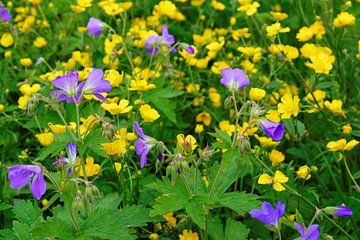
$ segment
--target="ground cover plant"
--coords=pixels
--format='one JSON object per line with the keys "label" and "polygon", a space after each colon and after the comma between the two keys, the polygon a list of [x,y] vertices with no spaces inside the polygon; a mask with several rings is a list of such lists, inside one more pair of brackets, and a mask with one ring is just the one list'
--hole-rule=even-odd
{"label": "ground cover plant", "polygon": [[360,75],[360,1],[326,0],[171,0],[137,0],[131,1],[109,0],[17,0],[0,2],[0,239],[174,239],[187,240],[210,239],[359,239],[360,183],[359,145],[360,131]]}

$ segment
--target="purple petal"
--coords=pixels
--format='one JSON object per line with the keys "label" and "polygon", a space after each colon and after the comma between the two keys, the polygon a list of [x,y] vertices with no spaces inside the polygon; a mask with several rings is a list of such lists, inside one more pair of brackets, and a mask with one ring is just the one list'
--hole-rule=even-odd
{"label": "purple petal", "polygon": [[301,235],[302,236],[304,236],[304,229],[301,225],[296,222],[294,222],[294,224]]}
{"label": "purple petal", "polygon": [[104,24],[103,23],[101,20],[91,17],[88,22],[87,27],[89,35],[94,35],[98,37],[101,33],[102,33]]}
{"label": "purple petal", "polygon": [[305,240],[318,240],[320,236],[320,233],[318,229],[319,225],[315,224],[312,225],[307,229],[305,237],[307,237],[303,240],[307,239]]}
{"label": "purple petal", "polygon": [[147,162],[147,154],[149,153],[150,149],[151,148],[147,146],[145,147],[140,159],[140,168],[142,169]]}
{"label": "purple petal", "polygon": [[33,173],[26,170],[21,167],[25,165],[14,165],[16,166],[9,167],[8,170],[8,178],[10,181],[10,187],[14,189],[17,189],[22,188],[28,184],[33,174]]}
{"label": "purple petal", "polygon": [[337,206],[334,208],[338,209],[332,214],[335,216],[341,217],[346,216],[352,216],[352,214],[353,214],[351,209],[345,206]]}
{"label": "purple petal", "polygon": [[134,121],[134,126],[135,130],[137,133],[141,138],[145,138],[145,136],[142,129],[139,125],[137,121]]}
{"label": "purple petal", "polygon": [[145,147],[143,143],[143,141],[140,137],[136,142],[136,153],[137,155],[141,155],[143,152]]}
{"label": "purple petal", "polygon": [[69,93],[72,89],[76,89],[76,88],[78,81],[78,72],[71,72],[66,75],[62,76],[59,76],[52,81],[52,84],[56,87],[60,89],[64,90],[64,92]]}
{"label": "purple petal", "polygon": [[186,52],[190,54],[194,54],[195,52],[194,48],[192,46],[188,46],[184,48]]}
{"label": "purple petal", "polygon": [[5,7],[0,3],[0,18],[4,20],[2,21],[7,21],[5,22],[11,21],[12,17],[11,15]]}
{"label": "purple petal", "polygon": [[285,211],[285,203],[284,205],[282,201],[278,201],[275,212],[276,212],[276,218],[279,219],[282,217]]}
{"label": "purple petal", "polygon": [[268,219],[266,215],[260,210],[256,209],[252,210],[249,213],[251,217],[256,219],[266,224],[268,223]]}
{"label": "purple petal", "polygon": [[77,156],[77,151],[76,153],[77,149],[76,144],[72,142],[70,142],[67,146],[68,157],[69,156],[71,162],[74,162]]}
{"label": "purple petal", "polygon": [[283,136],[285,131],[284,129],[284,125],[280,123],[277,123],[266,120],[263,120],[261,123],[261,127],[267,135],[271,137],[272,139],[277,141],[281,140]]}
{"label": "purple petal", "polygon": [[46,182],[42,174],[43,173],[36,175],[35,176],[30,187],[30,189],[34,196],[37,200],[40,200],[42,196],[46,191]]}

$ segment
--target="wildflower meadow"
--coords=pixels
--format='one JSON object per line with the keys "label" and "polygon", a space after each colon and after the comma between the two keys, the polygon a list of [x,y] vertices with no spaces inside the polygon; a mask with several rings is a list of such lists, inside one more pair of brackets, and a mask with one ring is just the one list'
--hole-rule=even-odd
{"label": "wildflower meadow", "polygon": [[50,0],[0,0],[0,239],[9,240],[55,239],[74,240],[100,239],[203,240],[283,239],[316,240],[360,239],[360,75],[360,0]]}

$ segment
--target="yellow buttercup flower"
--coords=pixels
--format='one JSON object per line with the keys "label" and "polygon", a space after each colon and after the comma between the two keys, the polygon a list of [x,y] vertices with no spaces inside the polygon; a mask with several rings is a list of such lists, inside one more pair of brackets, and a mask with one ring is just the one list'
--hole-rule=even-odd
{"label": "yellow buttercup flower", "polygon": [[351,141],[347,143],[345,147],[342,149],[345,151],[350,151],[359,144],[359,141],[355,140],[351,140]]}
{"label": "yellow buttercup flower", "polygon": [[18,107],[23,110],[26,110],[26,105],[27,101],[30,97],[30,95],[26,95],[19,97],[18,102]]}
{"label": "yellow buttercup flower", "polygon": [[[89,177],[96,175],[100,172],[100,165],[98,164],[94,164],[94,160],[93,157],[89,156],[86,159],[85,170],[86,176]],[[80,164],[77,169],[79,172],[79,176],[84,176],[83,168]]]}
{"label": "yellow buttercup flower", "polygon": [[251,16],[257,12],[257,8],[261,7],[259,6],[261,5],[257,2],[252,2],[251,4],[251,1],[247,1],[243,3],[240,1],[238,2],[242,5],[236,10],[240,12],[245,12],[247,16]]}
{"label": "yellow buttercup flower", "polygon": [[299,178],[307,180],[311,178],[311,173],[310,175],[311,170],[310,167],[309,167],[306,165],[302,166],[301,166],[296,173]]}
{"label": "yellow buttercup flower", "polygon": [[271,25],[266,27],[267,35],[269,37],[275,36],[276,35],[280,33],[283,33],[290,32],[290,28],[288,27],[283,28],[279,22],[278,22],[276,23],[275,23]]}
{"label": "yellow buttercup flower", "polygon": [[102,108],[109,112],[113,115],[117,115],[130,112],[132,110],[132,106],[127,106],[129,105],[129,101],[125,99],[121,99],[123,100],[120,100],[119,104],[115,103],[103,103],[101,104],[101,108]]}
{"label": "yellow buttercup flower", "polygon": [[288,181],[288,177],[282,173],[283,172],[277,170],[275,173],[274,177],[271,177],[271,176],[267,174],[263,174],[259,177],[258,182],[258,184],[273,184],[273,189],[277,191],[282,191],[286,190],[282,183],[286,183]]}
{"label": "yellow buttercup flower", "polygon": [[[61,134],[66,132],[67,126],[65,125],[57,124],[53,124],[50,122],[49,121],[48,125],[51,131],[56,134]],[[73,132],[76,128],[76,123],[72,122],[70,123],[69,124],[69,128],[73,130]]]}
{"label": "yellow buttercup flower", "polygon": [[249,93],[250,97],[251,100],[259,102],[260,101],[265,97],[266,93],[266,91],[262,89],[256,88],[251,88]]}
{"label": "yellow buttercup flower", "polygon": [[32,64],[32,60],[29,58],[21,58],[20,60],[20,64],[24,66],[24,67],[28,67]]}
{"label": "yellow buttercup flower", "polygon": [[47,42],[45,38],[41,37],[37,37],[34,42],[33,45],[38,48],[41,48],[47,45]]}
{"label": "yellow buttercup flower", "polygon": [[206,126],[208,126],[212,123],[211,122],[212,119],[210,114],[204,111],[200,113],[196,116],[196,122],[201,122]]}
{"label": "yellow buttercup flower", "polygon": [[0,112],[4,111],[5,107],[3,104],[0,104]]}
{"label": "yellow buttercup flower", "polygon": [[199,134],[204,131],[204,127],[203,124],[197,124],[196,123],[195,130],[194,129],[195,133],[198,133]]}
{"label": "yellow buttercup flower", "polygon": [[269,158],[273,166],[279,165],[279,164],[285,160],[285,155],[281,152],[277,150],[272,150],[269,154]]}
{"label": "yellow buttercup flower", "polygon": [[159,235],[156,233],[152,233],[149,235],[149,239],[152,240],[158,240],[159,239]]}
{"label": "yellow buttercup flower", "polygon": [[277,146],[281,143],[279,142],[273,141],[272,138],[266,137],[260,137],[256,134],[254,134],[255,138],[258,140],[261,145],[261,146],[266,147]]}
{"label": "yellow buttercup flower", "polygon": [[123,154],[127,152],[126,149],[126,142],[124,139],[120,139],[112,142],[107,143],[103,143],[102,146],[104,150],[108,155]]}
{"label": "yellow buttercup flower", "polygon": [[106,70],[104,75],[105,75],[104,79],[109,80],[112,87],[119,87],[123,79],[123,71],[121,74],[116,70]]}
{"label": "yellow buttercup flower", "polygon": [[213,106],[217,108],[221,106],[221,95],[217,92],[216,88],[209,88],[208,93],[211,103],[212,101]]}
{"label": "yellow buttercup flower", "polygon": [[220,130],[223,131],[227,132],[229,136],[230,135],[231,136],[235,130],[235,125],[233,124],[229,124],[231,123],[227,120],[224,120],[220,122],[219,125]]}
{"label": "yellow buttercup flower", "polygon": [[29,84],[23,84],[19,89],[20,92],[24,95],[29,95],[29,96],[33,94],[38,92],[41,88],[40,84],[34,84],[30,86]]}
{"label": "yellow buttercup flower", "polygon": [[288,93],[281,97],[281,103],[278,104],[278,111],[281,115],[281,118],[284,119],[288,119],[293,115],[296,117],[298,115],[299,111],[299,102],[300,100],[298,96],[294,96],[293,98],[292,94]]}
{"label": "yellow buttercup flower", "polygon": [[331,151],[339,151],[343,150],[346,145],[346,139],[341,139],[337,141],[331,141],[327,144],[327,148]]}
{"label": "yellow buttercup flower", "polygon": [[0,41],[0,45],[6,48],[12,46],[14,42],[14,39],[11,33],[6,32],[2,34]]}
{"label": "yellow buttercup flower", "polygon": [[335,99],[333,100],[331,101],[333,102],[326,101],[324,102],[324,106],[330,111],[333,113],[338,114],[339,114],[344,117],[345,117],[345,113],[342,109],[342,101],[340,100]]}
{"label": "yellow buttercup flower", "polygon": [[116,172],[119,173],[122,168],[122,164],[118,162],[115,162],[114,165]]}
{"label": "yellow buttercup flower", "polygon": [[146,104],[145,104],[141,106],[139,110],[140,112],[141,118],[146,122],[152,122],[158,119],[160,116],[157,111],[158,110],[152,109],[150,105]]}
{"label": "yellow buttercup flower", "polygon": [[146,80],[136,79],[135,80],[131,80],[130,87],[128,89],[131,91],[147,91],[155,88],[157,87],[153,84],[149,84]]}
{"label": "yellow buttercup flower", "polygon": [[274,19],[274,20],[279,21],[281,21],[288,18],[288,14],[281,12],[277,12],[271,11],[270,13]]}
{"label": "yellow buttercup flower", "polygon": [[173,212],[169,212],[163,215],[163,217],[167,222],[168,225],[172,227],[175,227],[176,225],[176,219],[177,218],[173,217]]}
{"label": "yellow buttercup flower", "polygon": [[186,151],[190,152],[195,150],[197,146],[197,142],[195,138],[191,135],[187,135],[185,138],[184,134],[178,134],[177,137],[177,143],[180,148],[184,151]]}
{"label": "yellow buttercup flower", "polygon": [[342,129],[343,134],[350,134],[352,130],[352,128],[350,124],[347,124],[343,126]]}
{"label": "yellow buttercup flower", "polygon": [[336,27],[341,27],[350,26],[355,24],[355,19],[354,15],[351,14],[347,12],[342,12],[337,15],[337,16],[333,21],[333,25]]}
{"label": "yellow buttercup flower", "polygon": [[38,140],[42,146],[46,146],[54,142],[54,137],[53,133],[47,132],[43,133],[35,134],[35,136]]}
{"label": "yellow buttercup flower", "polygon": [[248,126],[248,122],[243,122],[242,126],[239,126],[238,128],[238,132],[245,136],[252,136],[257,132],[258,128],[257,126],[256,128],[255,122],[252,122],[250,127]]}
{"label": "yellow buttercup flower", "polygon": [[193,234],[192,230],[183,230],[182,234],[179,235],[179,240],[199,240],[199,238],[198,233],[194,232]]}
{"label": "yellow buttercup flower", "polygon": [[280,114],[277,110],[271,109],[269,109],[266,114],[265,117],[269,120],[273,122],[279,122],[281,121]]}

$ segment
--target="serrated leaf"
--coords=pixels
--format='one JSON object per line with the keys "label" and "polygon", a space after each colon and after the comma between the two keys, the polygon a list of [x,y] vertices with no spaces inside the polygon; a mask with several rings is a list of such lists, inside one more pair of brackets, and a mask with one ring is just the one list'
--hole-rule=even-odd
{"label": "serrated leaf", "polygon": [[246,226],[240,222],[235,221],[231,219],[228,219],[227,222],[225,230],[225,239],[227,239],[246,240],[250,231],[250,229],[246,228]]}
{"label": "serrated leaf", "polygon": [[211,240],[224,240],[225,238],[223,228],[223,226],[219,217],[215,216],[209,216],[208,225],[208,233],[210,237]]}
{"label": "serrated leaf", "polygon": [[260,201],[257,200],[257,195],[253,194],[249,194],[242,192],[230,192],[224,194],[216,200],[221,204],[221,205],[229,208],[235,211],[239,214],[242,215],[260,206]]}
{"label": "serrated leaf", "polygon": [[128,206],[120,210],[119,216],[120,218],[120,224],[124,226],[131,227],[136,227],[145,226],[148,221],[149,223],[149,213],[150,213],[149,209],[144,208],[142,205],[135,205],[133,206]]}
{"label": "serrated leaf", "polygon": [[170,120],[174,123],[176,123],[176,116],[175,111],[176,107],[176,103],[167,99],[163,98],[153,98],[150,100],[155,106],[155,107],[162,111],[169,120]]}
{"label": "serrated leaf", "polygon": [[283,119],[282,122],[283,122],[287,132],[292,136],[296,135],[295,134],[295,127],[291,119]]}
{"label": "serrated leaf", "polygon": [[31,232],[33,235],[35,239],[44,239],[52,237],[52,238],[65,239],[74,239],[75,231],[73,225],[58,218],[52,217],[54,218],[48,218],[46,222],[43,222],[34,227]]}
{"label": "serrated leaf", "polygon": [[32,226],[38,219],[42,217],[41,212],[38,206],[34,206],[32,202],[23,200],[22,200],[15,202],[12,211],[14,214],[16,219],[23,223],[27,224],[28,226]]}
{"label": "serrated leaf", "polygon": [[40,150],[39,156],[34,160],[37,161],[41,161],[48,157],[48,156],[53,155],[57,153],[65,148],[67,144],[66,142],[54,142],[44,148]]}
{"label": "serrated leaf", "polygon": [[17,221],[14,221],[13,224],[13,229],[15,234],[18,238],[20,240],[32,240],[32,237],[30,233],[30,228],[27,224],[21,223]]}
{"label": "serrated leaf", "polygon": [[205,214],[206,216],[205,202],[203,202],[203,199],[195,197],[191,198],[186,204],[185,208],[187,213],[191,218],[193,222],[197,224],[200,228],[204,229],[205,227]]}
{"label": "serrated leaf", "polygon": [[179,196],[172,195],[170,196],[164,195],[157,198],[156,197],[156,202],[153,208],[150,212],[150,216],[152,217],[158,215],[162,215],[168,212],[172,211],[176,211],[181,209],[184,208],[189,199],[187,195],[181,198],[177,197]]}
{"label": "serrated leaf", "polygon": [[301,121],[297,120],[297,122],[296,126],[298,135],[301,137],[304,135],[305,131],[305,126]]}
{"label": "serrated leaf", "polygon": [[120,204],[121,200],[121,198],[118,193],[112,193],[107,195],[95,202],[95,208],[99,209],[112,210],[116,210]]}

